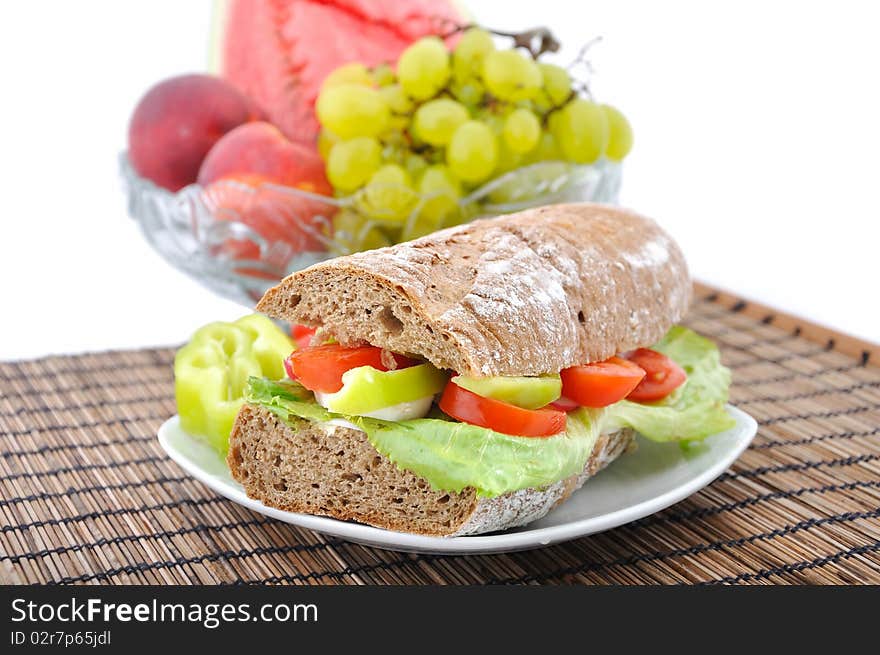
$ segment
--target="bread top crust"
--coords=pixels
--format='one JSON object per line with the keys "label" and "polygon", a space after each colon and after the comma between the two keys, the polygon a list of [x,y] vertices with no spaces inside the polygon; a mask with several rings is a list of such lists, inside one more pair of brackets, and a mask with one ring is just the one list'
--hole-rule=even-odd
{"label": "bread top crust", "polygon": [[420,355],[438,367],[473,376],[553,374],[569,366],[605,359],[620,352],[655,343],[686,312],[692,287],[684,258],[677,244],[652,220],[618,207],[586,203],[548,206],[450,228],[410,242],[322,262],[290,276],[265,294],[256,310],[296,323],[318,326],[344,344],[365,342],[398,352]]}

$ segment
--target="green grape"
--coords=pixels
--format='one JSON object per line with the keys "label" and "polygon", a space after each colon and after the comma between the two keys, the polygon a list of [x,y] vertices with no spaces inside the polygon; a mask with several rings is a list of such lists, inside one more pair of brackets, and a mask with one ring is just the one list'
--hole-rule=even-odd
{"label": "green grape", "polygon": [[596,161],[606,151],[610,134],[608,120],[605,113],[598,104],[583,98],[576,98],[551,115],[550,128],[566,159],[578,163],[590,163]]}
{"label": "green grape", "polygon": [[382,161],[385,163],[396,163],[401,164],[405,161],[407,150],[406,144],[402,141],[395,140],[394,142],[382,142]]}
{"label": "green grape", "polygon": [[446,166],[439,164],[426,168],[419,181],[418,190],[423,199],[423,204],[419,214],[426,219],[434,222],[439,226],[445,217],[458,210],[458,201],[461,196],[461,185]]}
{"label": "green grape", "polygon": [[345,192],[353,191],[363,185],[380,167],[382,150],[380,144],[375,138],[367,137],[359,137],[339,142],[331,148],[326,167],[327,177],[335,189]]}
{"label": "green grape", "polygon": [[488,128],[498,137],[500,137],[502,133],[504,125],[504,118],[496,112],[496,109],[486,107],[477,111],[474,118],[479,121],[485,123]]}
{"label": "green grape", "polygon": [[342,84],[355,84],[370,87],[373,83],[373,79],[368,69],[362,64],[358,62],[351,62],[338,67],[331,72],[324,80],[321,87],[321,93],[334,86],[338,86]]}
{"label": "green grape", "polygon": [[423,172],[419,181],[418,188],[419,192],[426,195],[433,194],[442,193],[456,200],[461,196],[461,184],[446,166],[440,164],[427,167]]}
{"label": "green grape", "polygon": [[472,111],[482,104],[485,93],[485,89],[481,83],[476,79],[469,79],[464,81],[458,81],[453,83],[450,90],[453,96]]}
{"label": "green grape", "polygon": [[419,182],[418,188],[422,201],[419,211],[410,216],[403,228],[400,238],[408,240],[423,236],[443,227],[460,223],[463,217],[459,201],[462,192],[460,183],[445,165],[439,164],[431,166],[425,170]]}
{"label": "green grape", "polygon": [[393,113],[402,115],[411,113],[414,106],[412,100],[408,97],[399,84],[391,84],[380,88],[379,92]]}
{"label": "green grape", "polygon": [[359,251],[373,249],[385,246],[391,245],[391,241],[376,224],[364,216],[350,209],[342,209],[336,213],[333,219],[333,237],[330,249],[332,255],[337,256]]}
{"label": "green grape", "polygon": [[445,150],[440,148],[432,148],[422,153],[425,160],[428,164],[434,164],[445,163],[446,159],[445,154]]}
{"label": "green grape", "polygon": [[411,179],[418,179],[429,165],[425,158],[419,155],[412,153],[407,153],[404,157],[404,166]]}
{"label": "green grape", "polygon": [[540,70],[533,60],[527,58],[515,50],[491,51],[484,59],[482,70],[483,80],[489,92],[501,100],[514,101],[532,98],[539,92],[542,84],[542,76]]}
{"label": "green grape", "polygon": [[538,143],[541,133],[541,126],[536,116],[530,111],[526,109],[516,109],[505,119],[502,133],[507,146],[513,151],[519,153],[526,153],[533,149]]}
{"label": "green grape", "polygon": [[562,109],[556,109],[548,114],[546,118],[546,122],[548,130],[552,133],[556,132],[561,124],[562,120]]}
{"label": "green grape", "polygon": [[542,75],[543,85],[543,89],[552,106],[558,106],[564,103],[572,93],[570,76],[566,70],[557,65],[542,62],[537,65]]}
{"label": "green grape", "polygon": [[446,150],[446,162],[453,174],[463,181],[471,183],[478,183],[484,181],[492,174],[498,161],[498,148],[496,136],[486,124],[474,120],[470,120],[461,125],[455,132]]}
{"label": "green grape", "polygon": [[438,98],[425,103],[416,110],[413,120],[413,127],[416,134],[422,141],[435,146],[443,146],[447,144],[458,127],[469,119],[469,114],[466,108],[459,102],[446,98]]}
{"label": "green grape", "polygon": [[457,80],[463,81],[478,75],[481,69],[483,61],[486,55],[495,49],[491,35],[484,30],[477,28],[470,28],[463,33],[454,50],[452,57],[453,71]]}
{"label": "green grape", "polygon": [[535,99],[533,102],[533,111],[541,116],[547,115],[554,107],[547,97],[545,93],[541,92]]}
{"label": "green grape", "polygon": [[410,126],[410,117],[402,115],[392,115],[389,121],[387,130],[381,135],[384,140],[389,140],[396,143],[408,143],[408,139],[406,136]]}
{"label": "green grape", "polygon": [[382,63],[372,68],[370,72],[372,81],[377,86],[382,87],[390,85],[395,82],[395,76],[392,67],[386,63]]}
{"label": "green grape", "polygon": [[398,61],[397,68],[398,79],[405,92],[415,100],[425,100],[437,94],[448,82],[450,75],[449,55],[443,42],[438,37],[425,37],[411,45],[402,53]]}
{"label": "green grape", "polygon": [[397,222],[404,220],[411,212],[418,202],[418,196],[412,188],[410,176],[404,168],[396,164],[384,164],[370,178],[363,191],[362,210],[369,216],[378,220]]}
{"label": "green grape", "polygon": [[619,161],[625,158],[631,150],[633,143],[633,132],[630,124],[626,117],[617,109],[604,103],[601,107],[608,121],[610,132],[610,136],[605,155],[612,160]]}
{"label": "green grape", "polygon": [[387,128],[379,137],[383,144],[393,146],[404,150],[410,148],[411,144],[411,140],[408,134],[410,127],[410,121],[407,116],[395,115],[391,115]]}
{"label": "green grape", "polygon": [[330,151],[335,144],[339,141],[338,137],[327,130],[321,129],[319,132],[317,140],[317,145],[319,153],[325,162],[327,161]]}
{"label": "green grape", "polygon": [[537,146],[524,157],[523,164],[526,165],[542,161],[551,161],[562,160],[563,156],[554,136],[550,131],[543,131],[539,139]]}
{"label": "green grape", "polygon": [[316,113],[321,126],[329,130],[343,139],[378,136],[387,128],[390,117],[390,110],[386,102],[377,90],[356,84],[344,83],[329,88],[321,92],[316,102]]}
{"label": "green grape", "polygon": [[501,175],[511,171],[521,166],[524,158],[523,154],[512,149],[505,138],[498,139],[498,163],[495,171],[495,175]]}

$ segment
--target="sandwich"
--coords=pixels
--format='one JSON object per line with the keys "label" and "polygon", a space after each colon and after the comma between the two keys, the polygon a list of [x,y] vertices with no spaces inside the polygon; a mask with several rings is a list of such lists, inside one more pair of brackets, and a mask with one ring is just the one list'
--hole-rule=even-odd
{"label": "sandwich", "polygon": [[272,317],[315,329],[308,346],[295,350],[285,362],[286,379],[251,378],[230,436],[227,460],[232,474],[250,496],[274,508],[350,520],[396,531],[443,536],[473,535],[524,525],[541,517],[566,500],[592,476],[634,447],[635,434],[661,442],[692,442],[727,429],[734,423],[725,409],[730,378],[713,343],[678,324],[688,309],[692,286],[680,247],[654,221],[624,209],[596,204],[562,204],[466,223],[413,241],[322,262],[288,276],[263,296],[256,309]]}

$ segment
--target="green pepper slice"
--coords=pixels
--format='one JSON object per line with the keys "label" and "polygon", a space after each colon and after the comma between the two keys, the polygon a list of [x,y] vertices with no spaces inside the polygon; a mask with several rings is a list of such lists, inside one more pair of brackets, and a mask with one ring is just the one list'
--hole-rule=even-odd
{"label": "green pepper slice", "polygon": [[538,409],[560,398],[562,386],[560,374],[536,377],[506,376],[478,378],[458,375],[452,378],[452,382],[461,387],[478,395],[508,403],[526,409]]}
{"label": "green pepper slice", "polygon": [[250,376],[266,377],[277,381],[284,377],[283,359],[294,349],[293,343],[270,319],[258,314],[251,314],[231,323],[217,322],[208,324],[197,330],[188,343],[177,352],[174,363],[175,395],[182,428],[189,433],[203,437],[214,448],[224,455],[228,449],[228,439],[235,418],[242,404],[247,381]]}
{"label": "green pepper slice", "polygon": [[323,400],[326,407],[332,412],[350,415],[361,415],[388,407],[425,398],[439,393],[446,384],[447,375],[428,363],[390,371],[380,371],[370,366],[362,366],[351,369],[342,375],[343,385],[342,389],[336,393],[324,394]]}

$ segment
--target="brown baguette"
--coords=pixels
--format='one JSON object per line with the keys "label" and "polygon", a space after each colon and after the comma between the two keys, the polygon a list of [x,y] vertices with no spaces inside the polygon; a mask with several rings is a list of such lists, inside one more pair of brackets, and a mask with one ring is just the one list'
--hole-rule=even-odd
{"label": "brown baguette", "polygon": [[543,516],[573,493],[591,476],[606,466],[630,446],[634,435],[630,430],[601,435],[582,473],[560,481],[543,490],[526,489],[488,499],[478,497],[472,487],[458,493],[433,490],[426,481],[410,472],[399,469],[372,446],[363,432],[343,427],[295,419],[289,425],[261,406],[244,405],[233,427],[227,459],[233,477],[243,485],[247,494],[269,506],[289,511],[328,516],[342,520],[351,520],[391,530],[439,536],[457,536],[495,531],[526,524]]}
{"label": "brown baguette", "polygon": [[650,219],[617,207],[587,203],[549,206],[451,228],[408,243],[330,260],[291,275],[265,294],[256,310],[295,323],[321,327],[323,335],[332,336],[344,345],[365,342],[397,352],[419,355],[438,367],[473,376],[553,374],[569,366],[605,359],[620,352],[655,343],[686,311],[692,289],[683,255],[673,240]]}

